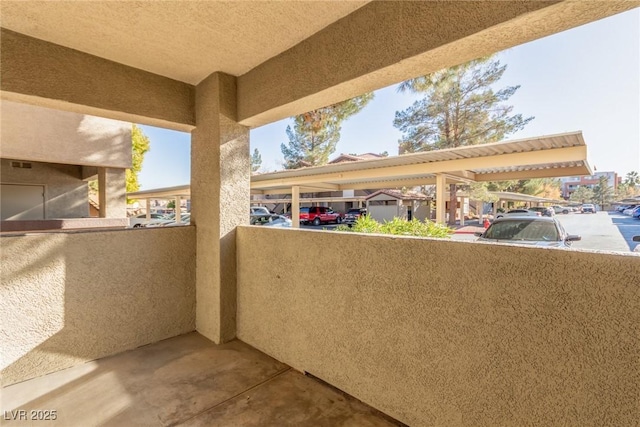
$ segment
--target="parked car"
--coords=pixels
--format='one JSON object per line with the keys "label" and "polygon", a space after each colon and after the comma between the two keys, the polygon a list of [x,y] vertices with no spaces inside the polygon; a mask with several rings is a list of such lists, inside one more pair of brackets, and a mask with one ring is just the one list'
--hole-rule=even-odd
{"label": "parked car", "polygon": [[640,206],[634,209],[631,215],[632,217],[636,219],[640,219]]}
{"label": "parked car", "polygon": [[584,213],[596,213],[596,209],[595,205],[591,204],[583,204],[581,208],[581,212]]}
{"label": "parked car", "polygon": [[621,212],[625,215],[627,215],[631,216],[633,211],[634,211],[637,206],[638,205],[630,205],[625,209]]}
{"label": "parked car", "polygon": [[185,213],[180,216],[182,222],[177,223],[175,219],[175,213],[164,217],[163,219],[151,222],[146,226],[147,228],[164,227],[168,227],[188,225],[190,224],[190,213]]}
{"label": "parked car", "polygon": [[[633,236],[632,240],[635,242],[640,242],[640,235],[635,235],[637,236]],[[640,244],[639,244],[635,246],[634,252],[640,252]]]}
{"label": "parked car", "polygon": [[146,214],[140,214],[136,216],[129,218],[129,228],[138,228],[146,226],[149,223],[153,221],[163,220],[166,216],[161,214],[155,213],[150,213],[150,220],[147,220]]}
{"label": "parked car", "polygon": [[339,224],[342,222],[342,218],[340,214],[333,211],[331,208],[319,206],[314,207],[300,207],[300,213],[299,218],[301,224],[306,224],[310,223],[317,226],[323,223],[327,223],[334,222]]}
{"label": "parked car", "polygon": [[541,212],[534,211],[526,209],[514,209],[504,213],[498,213],[495,218],[500,218],[508,216],[542,216]]}
{"label": "parked car", "polygon": [[521,244],[549,247],[567,247],[571,246],[571,242],[581,240],[581,237],[577,235],[569,235],[556,218],[525,216],[514,216],[496,219],[484,232],[475,233],[479,241],[487,241],[504,243]]}
{"label": "parked car", "polygon": [[251,215],[250,220],[251,225],[265,226],[274,227],[292,227],[292,221],[288,218],[282,215],[272,214],[267,215]]}
{"label": "parked car", "polygon": [[348,210],[343,219],[342,222],[346,224],[350,227],[363,215],[367,215],[367,210],[364,208],[353,208]]}
{"label": "parked car", "polygon": [[555,210],[551,207],[530,207],[528,210],[536,212],[540,212],[542,216],[546,216],[551,217],[555,215]]}
{"label": "parked car", "polygon": [[250,215],[269,215],[273,214],[265,207],[261,206],[253,206],[251,207],[250,208]]}
{"label": "parked car", "polygon": [[562,206],[558,205],[555,205],[550,207],[554,210],[555,214],[568,214],[573,211],[571,207]]}

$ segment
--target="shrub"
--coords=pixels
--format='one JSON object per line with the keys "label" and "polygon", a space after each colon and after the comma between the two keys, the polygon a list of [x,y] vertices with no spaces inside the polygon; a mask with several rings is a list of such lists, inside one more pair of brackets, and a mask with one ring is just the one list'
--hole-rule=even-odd
{"label": "shrub", "polygon": [[454,232],[449,227],[429,221],[422,222],[414,218],[410,221],[396,217],[391,221],[386,221],[381,224],[368,215],[364,215],[359,217],[352,227],[340,226],[335,229],[338,231],[347,231],[363,233],[370,233],[427,237],[433,237],[448,238]]}

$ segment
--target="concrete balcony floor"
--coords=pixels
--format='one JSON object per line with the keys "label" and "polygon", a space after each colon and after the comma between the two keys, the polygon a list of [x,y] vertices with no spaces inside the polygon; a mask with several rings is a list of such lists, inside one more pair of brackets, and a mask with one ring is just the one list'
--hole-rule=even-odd
{"label": "concrete balcony floor", "polygon": [[[218,346],[196,333],[190,333],[113,356],[84,364],[7,387],[2,390],[2,424],[8,426],[38,425],[79,426],[283,426],[390,426],[398,424],[366,405],[334,389],[300,373],[238,340]],[[34,421],[32,411],[56,411],[56,421]],[[22,417],[28,421],[9,420]]]}

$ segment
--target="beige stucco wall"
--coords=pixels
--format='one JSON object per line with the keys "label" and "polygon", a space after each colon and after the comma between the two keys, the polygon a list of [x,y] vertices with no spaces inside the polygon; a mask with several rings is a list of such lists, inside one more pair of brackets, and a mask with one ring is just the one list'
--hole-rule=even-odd
{"label": "beige stucco wall", "polygon": [[175,228],[100,232],[43,234],[0,238],[2,266],[0,292],[0,353],[2,385],[10,384],[191,331],[195,329],[195,227],[173,227]]}
{"label": "beige stucco wall", "polygon": [[115,168],[130,168],[132,160],[131,139],[131,123],[40,107],[3,100],[0,103],[0,135],[2,143],[0,147],[0,157],[19,160],[92,166],[107,166]]}
{"label": "beige stucco wall", "polygon": [[[640,417],[640,295],[639,290],[640,256],[502,246],[488,244],[294,230],[275,230],[258,227],[238,227],[238,338],[290,365],[313,374],[407,424],[418,426],[575,425],[635,425]],[[279,248],[272,256],[264,256],[264,247]]]}
{"label": "beige stucco wall", "polygon": [[[10,166],[10,159],[0,159],[0,180],[2,184],[44,185],[45,219],[66,218],[81,218],[89,216],[88,192],[88,184],[80,178],[82,170],[80,166],[31,162],[31,168],[15,168]],[[2,215],[3,220],[5,215]]]}

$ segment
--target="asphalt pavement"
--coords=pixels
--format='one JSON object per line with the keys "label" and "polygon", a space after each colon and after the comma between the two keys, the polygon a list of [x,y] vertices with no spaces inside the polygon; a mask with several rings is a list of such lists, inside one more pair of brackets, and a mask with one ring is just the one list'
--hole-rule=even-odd
{"label": "asphalt pavement", "polygon": [[586,249],[627,252],[631,251],[638,244],[632,241],[633,235],[640,235],[640,221],[616,212],[598,212],[595,214],[588,214],[574,213],[566,215],[556,215],[556,217],[562,224],[566,231],[570,234],[577,234],[583,237],[581,241],[573,242],[572,247]]}

